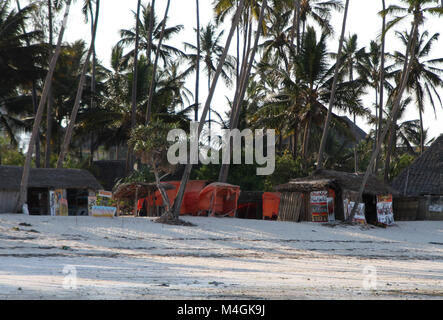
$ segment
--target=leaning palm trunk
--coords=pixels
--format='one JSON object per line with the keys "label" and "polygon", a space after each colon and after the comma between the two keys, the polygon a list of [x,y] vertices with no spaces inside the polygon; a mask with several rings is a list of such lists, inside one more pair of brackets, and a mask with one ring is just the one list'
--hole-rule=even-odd
{"label": "leaning palm trunk", "polygon": [[200,62],[201,54],[200,33],[200,15],[199,4],[199,0],[196,0],[196,10],[197,32],[197,55],[196,70],[196,74],[195,95],[195,121],[198,121],[199,97],[200,74]]}
{"label": "leaning palm trunk", "polygon": [[[138,0],[137,6],[136,23],[136,34],[134,54],[134,58],[133,81],[132,85],[131,118],[131,129],[134,129],[136,125],[137,101],[137,95],[138,73],[138,62],[139,40],[140,35],[139,32],[139,27],[140,23],[139,22],[140,14],[141,0]],[[128,173],[131,167],[132,169],[134,165],[134,155],[131,151],[128,155],[128,161],[126,167]]]}
{"label": "leaning palm trunk", "polygon": [[402,97],[407,85],[412,65],[409,58],[415,47],[418,33],[418,23],[417,19],[415,19],[412,26],[408,43],[406,51],[404,64],[398,92],[396,94],[391,115],[387,120],[386,128],[384,128],[375,150],[372,155],[361,185],[358,195],[358,201],[355,201],[355,204],[348,219],[350,221],[352,221],[355,215],[358,206],[358,202],[362,202],[363,194],[364,190],[369,177],[372,171],[372,168],[379,153],[381,149],[382,142],[385,140],[388,130],[392,127],[393,121],[397,115],[400,109],[400,104]]}
{"label": "leaning palm trunk", "polygon": [[[378,116],[378,125],[377,130],[376,145],[380,139],[381,134],[382,130],[383,120],[384,98],[385,67],[385,42],[386,22],[386,18],[387,17],[383,16],[382,29],[382,34],[381,51],[380,56],[381,54],[380,67],[380,78],[379,91],[380,97]],[[374,168],[374,173],[377,173],[378,170],[379,156],[377,156]],[[382,0],[383,10],[386,10],[385,0]]]}
{"label": "leaning palm trunk", "polygon": [[92,35],[91,44],[86,57],[85,62],[83,66],[80,78],[76,97],[73,108],[71,114],[70,120],[60,152],[57,164],[57,168],[62,168],[65,157],[68,152],[78,112],[86,78],[86,73],[88,69],[91,56],[93,54],[96,36],[97,30],[98,21],[99,13],[100,0],[97,0],[96,5],[96,10]]}
{"label": "leaning palm trunk", "polygon": [[168,0],[161,31],[158,45],[157,49],[154,63],[153,67],[152,76],[150,87],[146,113],[145,122],[147,124],[149,123],[151,116],[152,106],[154,91],[156,83],[156,76],[161,47],[163,41],[165,30],[170,4],[170,0]]}
{"label": "leaning palm trunk", "polygon": [[342,30],[340,39],[339,43],[339,47],[337,56],[337,60],[334,72],[334,76],[329,105],[328,111],[325,123],[319,151],[318,155],[317,164],[317,169],[323,169],[323,163],[324,153],[328,136],[330,123],[331,122],[333,105],[334,105],[338,79],[339,71],[341,64],[342,51],[345,33],[346,27],[347,17],[349,5],[349,0],[346,0],[345,10],[343,20]]}
{"label": "leaning palm trunk", "polygon": [[[198,138],[202,131],[215,91],[217,84],[219,78],[229,50],[231,42],[237,26],[240,20],[240,17],[244,7],[245,0],[240,0],[239,5],[235,14],[227,40],[222,54],[212,81],[212,85],[210,90],[204,107],[202,113],[199,123],[198,132]],[[175,201],[172,209],[172,213],[174,218],[178,218],[180,213],[180,209],[183,201],[184,193],[187,184],[189,180],[192,169],[192,164],[188,163],[183,174],[178,194]]]}
{"label": "leaning palm trunk", "polygon": [[[32,79],[32,102],[34,114],[38,113],[37,112],[38,106],[37,98],[36,81]],[[37,135],[35,145],[35,159],[36,167],[39,168],[40,166],[40,135],[38,132]],[[19,0],[16,0],[17,9],[20,13],[21,9],[21,8]],[[31,43],[30,42],[29,37],[26,37],[26,41],[27,47],[30,47]],[[23,33],[26,34],[26,29],[25,24],[22,24]],[[0,163],[1,165],[1,160]]]}
{"label": "leaning palm trunk", "polygon": [[392,124],[390,130],[389,139],[387,148],[386,152],[385,167],[384,178],[384,182],[387,183],[389,182],[390,166],[391,162],[391,158],[394,152],[394,149],[396,145],[396,141],[397,139],[396,134],[397,124],[398,114],[397,114],[395,115],[394,115]]}
{"label": "leaning palm trunk", "polygon": [[29,144],[25,162],[20,186],[20,190],[15,212],[21,212],[23,204],[26,203],[28,182],[32,156],[34,149],[35,142],[43,115],[44,107],[48,99],[51,80],[52,80],[57,61],[61,51],[61,46],[66,26],[72,0],[68,0],[63,20],[62,26],[60,31],[56,48],[51,60],[45,81],[41,98],[34,121],[33,128]]}
{"label": "leaning palm trunk", "polygon": [[[262,4],[257,30],[256,36],[253,48],[249,59],[249,63],[243,68],[244,74],[242,75],[236,102],[233,106],[230,127],[231,131],[232,130],[238,127],[242,104],[246,91],[248,83],[258,46],[258,44],[263,26],[264,16],[264,12],[267,8],[267,0],[264,0]],[[227,182],[229,172],[230,164],[222,164],[219,175],[219,182]],[[230,150],[232,150],[232,146],[230,143]]]}
{"label": "leaning palm trunk", "polygon": [[[52,120],[53,102],[53,98],[52,83],[50,83],[49,93],[49,97],[47,105],[47,109],[46,120],[47,124],[46,131],[46,136],[45,157],[45,168],[49,168],[50,166],[51,149],[52,127]],[[52,5],[52,1],[48,0],[47,3],[48,8],[49,38],[49,59],[48,63],[52,62],[51,61],[51,57],[53,53],[53,24]]]}

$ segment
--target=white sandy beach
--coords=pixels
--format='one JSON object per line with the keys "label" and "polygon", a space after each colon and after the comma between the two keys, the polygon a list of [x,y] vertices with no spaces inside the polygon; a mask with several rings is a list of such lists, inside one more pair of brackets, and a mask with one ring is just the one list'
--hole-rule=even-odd
{"label": "white sandy beach", "polygon": [[[333,227],[304,223],[275,222],[221,218],[184,218],[198,226],[184,227],[160,225],[147,218],[40,217],[17,215],[0,215],[0,299],[443,299],[443,222],[401,222],[387,229],[340,225]],[[364,274],[365,269],[375,271],[371,278]]]}

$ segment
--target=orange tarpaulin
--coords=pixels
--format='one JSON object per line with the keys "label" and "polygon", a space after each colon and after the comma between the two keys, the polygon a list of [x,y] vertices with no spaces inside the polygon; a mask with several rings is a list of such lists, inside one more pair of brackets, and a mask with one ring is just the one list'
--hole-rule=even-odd
{"label": "orange tarpaulin", "polygon": [[263,219],[268,220],[277,220],[279,211],[279,207],[280,203],[281,195],[280,193],[270,192],[265,192],[263,195]]}
{"label": "orange tarpaulin", "polygon": [[240,187],[228,184],[220,183],[212,183],[204,188],[200,193],[198,202],[198,206],[200,213],[206,213],[209,215],[227,215],[234,218],[236,212],[237,204],[240,192]]}
{"label": "orange tarpaulin", "polygon": [[[201,191],[206,185],[207,181],[193,180],[189,181],[186,187],[183,201],[180,212],[181,215],[187,214],[198,215],[198,201],[199,195]],[[155,207],[163,206],[163,200],[158,190],[150,197],[146,198],[139,201],[138,206],[139,211],[142,208],[144,199],[147,201],[148,206],[157,206]],[[174,186],[174,188],[166,191],[171,205],[172,206],[178,193],[181,181],[168,181],[163,183]]]}

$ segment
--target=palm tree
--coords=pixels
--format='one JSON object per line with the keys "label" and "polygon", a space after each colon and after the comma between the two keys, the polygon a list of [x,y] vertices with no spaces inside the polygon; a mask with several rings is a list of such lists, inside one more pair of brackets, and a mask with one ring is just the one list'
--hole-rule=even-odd
{"label": "palm tree", "polygon": [[[441,76],[443,75],[443,58],[427,59],[432,50],[432,46],[438,41],[440,34],[436,33],[429,37],[429,32],[425,31],[418,37],[418,41],[413,56],[410,62],[411,66],[410,75],[407,84],[407,90],[414,94],[415,98],[415,102],[419,111],[421,139],[420,144],[420,154],[424,153],[424,134],[423,115],[426,98],[436,112],[436,100],[438,100],[441,107],[443,107],[442,101],[437,89],[443,88],[443,80]],[[396,51],[393,57],[396,61],[397,66],[403,65],[406,57],[400,52]],[[395,32],[405,46],[409,41],[409,35],[405,33]]]}
{"label": "palm tree", "polygon": [[345,34],[347,18],[348,11],[349,5],[349,0],[346,0],[345,10],[343,18],[343,22],[341,36],[339,42],[339,47],[337,55],[337,62],[335,67],[334,76],[329,104],[328,113],[326,118],[324,127],[323,134],[320,145],[317,162],[317,168],[321,169],[323,165],[323,158],[329,129],[329,125],[331,120],[332,113],[332,109],[335,101],[335,97],[339,73],[343,45]]}
{"label": "palm tree", "polygon": [[337,10],[339,11],[343,9],[343,7],[340,0],[300,0],[300,17],[299,21],[302,25],[302,30],[303,34],[305,33],[307,21],[309,18],[316,22],[320,26],[324,32],[329,33],[333,33],[333,28],[330,24],[332,10]]}
{"label": "palm tree", "polygon": [[[349,81],[354,82],[354,70],[358,71],[364,69],[364,62],[366,58],[366,51],[365,47],[358,49],[358,38],[357,34],[352,34],[349,38],[345,39],[344,44],[342,55],[341,68],[343,73],[348,75]],[[358,166],[357,143],[354,146],[354,169],[357,174],[358,171]],[[353,119],[354,125],[356,125],[356,115],[354,112]]]}
{"label": "palm tree", "polygon": [[[191,72],[196,70],[199,56],[204,65],[204,70],[207,76],[208,91],[211,89],[211,83],[215,74],[216,69],[220,62],[225,48],[221,44],[222,36],[223,38],[224,30],[218,33],[216,27],[210,23],[208,25],[200,30],[200,34],[201,50],[199,51],[197,47],[189,43],[185,43],[185,49],[193,52],[186,55],[191,64],[187,71]],[[227,86],[233,85],[232,84],[231,76],[235,73],[236,67],[236,62],[234,57],[227,55],[224,60],[221,71],[221,76]],[[211,127],[211,110],[209,110],[209,130]]]}
{"label": "palm tree", "polygon": [[[138,0],[137,4],[136,25],[136,29],[135,34],[136,32],[134,55],[134,68],[133,75],[132,94],[131,107],[132,105],[131,112],[131,130],[133,130],[136,126],[137,99],[137,94],[138,72],[138,65],[139,45],[140,33],[139,35],[140,14],[141,0]],[[128,153],[128,160],[126,166],[126,170],[129,171],[134,165],[134,156],[132,153]]]}
{"label": "palm tree", "polygon": [[199,0],[196,0],[196,27],[197,33],[196,37],[197,45],[196,73],[195,97],[195,119],[194,119],[197,123],[198,119],[199,99],[200,72],[200,65],[201,53],[200,28],[200,15],[199,4]]}
{"label": "palm tree", "polygon": [[[152,51],[157,52],[163,24],[163,21],[158,21],[157,17],[154,14],[151,20],[151,5],[144,6],[142,3],[141,8],[141,19],[139,22],[139,31],[140,35],[139,48],[139,52],[144,51],[149,61],[151,60],[149,47]],[[173,55],[178,56],[184,56],[184,53],[180,50],[172,46],[162,42],[160,46],[159,56],[165,67]],[[127,46],[134,47],[136,38],[136,32],[135,27],[131,29],[122,29],[120,32],[121,40],[118,42],[123,46]],[[164,29],[163,41],[167,41],[177,34],[183,29],[183,25],[175,25]],[[132,49],[127,53],[126,58],[134,57],[135,49]],[[150,40],[150,24],[153,23],[152,42]],[[133,14],[136,20],[136,13]]]}
{"label": "palm tree", "polygon": [[160,56],[161,46],[164,38],[167,19],[170,6],[170,0],[168,0],[167,5],[165,11],[164,17],[160,34],[158,47],[156,51],[155,57],[152,74],[150,87],[146,114],[145,121],[146,125],[150,120],[154,90],[156,83],[156,76],[158,64],[158,61]]}
{"label": "palm tree", "polygon": [[[70,120],[61,149],[58,160],[57,164],[57,168],[62,168],[65,157],[68,151],[72,136],[74,127],[76,120],[83,92],[86,75],[88,68],[90,59],[92,54],[94,50],[99,14],[100,4],[100,0],[96,0],[95,16],[92,37],[90,46],[81,72],[77,93],[74,104],[71,114]],[[92,85],[92,93],[94,96],[94,85]]]}
{"label": "palm tree", "polygon": [[16,207],[15,212],[20,212],[24,203],[25,203],[27,195],[27,189],[32,155],[41,120],[43,115],[43,110],[48,98],[51,80],[52,80],[57,61],[60,54],[62,41],[66,26],[72,0],[67,0],[65,12],[62,25],[59,34],[57,45],[53,54],[47,75],[45,81],[39,105],[35,118],[33,128],[27,153],[20,186],[20,191]]}
{"label": "palm tree", "polygon": [[[223,52],[219,59],[217,68],[214,74],[212,82],[207,99],[205,105],[203,109],[198,129],[197,136],[202,132],[206,117],[210,108],[211,103],[214,95],[218,80],[223,70],[233,36],[239,23],[241,14],[243,11],[245,3],[245,0],[240,0],[235,14],[231,26],[231,28],[226,41]],[[179,218],[181,206],[183,201],[184,193],[187,184],[189,180],[192,169],[192,164],[188,163],[185,168],[181,181],[179,190],[171,212],[166,216],[167,220],[169,218],[175,219]]]}
{"label": "palm tree", "polygon": [[[368,179],[381,148],[381,145],[385,138],[395,116],[399,110],[401,101],[408,82],[412,64],[410,62],[411,58],[413,58],[413,52],[415,52],[416,43],[418,36],[418,27],[424,23],[425,15],[429,13],[440,16],[443,16],[443,8],[434,5],[440,1],[436,0],[401,0],[407,5],[404,7],[396,6],[392,5],[381,12],[382,16],[389,14],[396,14],[395,18],[387,26],[386,31],[387,31],[399,22],[404,20],[407,18],[412,16],[412,22],[411,29],[409,33],[409,42],[406,47],[405,59],[398,87],[396,91],[396,95],[393,104],[393,110],[380,138],[374,151],[362,182],[357,199],[361,200]],[[352,221],[357,208],[357,201],[349,217],[350,221]],[[399,12],[403,16],[398,16]]]}

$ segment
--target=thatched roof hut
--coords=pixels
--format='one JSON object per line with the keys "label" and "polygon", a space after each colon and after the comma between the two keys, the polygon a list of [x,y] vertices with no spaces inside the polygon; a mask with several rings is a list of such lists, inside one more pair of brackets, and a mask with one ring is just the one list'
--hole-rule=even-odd
{"label": "thatched roof hut", "polygon": [[[351,201],[355,201],[364,178],[363,174],[350,173],[328,170],[317,170],[311,176],[292,180],[288,183],[276,187],[275,190],[282,193],[279,214],[279,219],[289,221],[312,221],[310,205],[310,198],[311,192],[318,191],[327,191],[333,194],[334,202],[334,211],[337,219],[345,219],[343,200],[347,199]],[[364,190],[363,199],[366,205],[367,211],[371,213],[370,219],[376,218],[376,196],[381,195],[396,195],[398,192],[372,175],[369,178]]]}
{"label": "thatched roof hut", "polygon": [[[55,169],[31,168],[29,177],[28,188],[68,189],[83,189],[100,190],[102,187],[91,173],[85,170],[73,169]],[[23,171],[23,167],[9,166],[0,166],[0,190],[19,191]]]}
{"label": "thatched roof hut", "polygon": [[417,197],[427,195],[443,195],[443,135],[441,135],[426,151],[407,168],[400,173],[393,182],[393,186],[404,196],[413,197]]}
{"label": "thatched roof hut", "polygon": [[[358,192],[362,184],[364,175],[362,174],[349,173],[330,170],[318,170],[311,175],[312,176],[291,180],[289,183],[278,186],[275,189],[280,192],[309,192],[323,190],[330,188],[335,189],[340,188],[349,192],[354,193]],[[371,174],[365,187],[364,193],[375,196],[377,195],[390,194],[397,194],[398,192],[394,189],[380,180],[375,176]]]}
{"label": "thatched roof hut", "polygon": [[[49,214],[50,208],[50,190],[63,190],[64,194],[72,200],[69,204],[69,209],[71,213],[78,212],[84,212],[87,207],[87,197],[89,192],[95,192],[102,189],[102,187],[91,173],[85,170],[71,169],[48,169],[32,168],[29,175],[28,186],[27,203],[31,214]],[[0,213],[11,213],[15,208],[19,193],[23,170],[23,167],[9,166],[0,166]]]}

